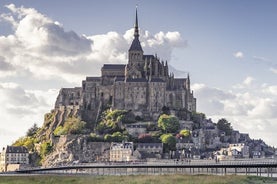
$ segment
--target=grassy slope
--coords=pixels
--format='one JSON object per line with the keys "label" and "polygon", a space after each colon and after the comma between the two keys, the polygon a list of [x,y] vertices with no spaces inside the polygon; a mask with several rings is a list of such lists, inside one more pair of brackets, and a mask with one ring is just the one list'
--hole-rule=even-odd
{"label": "grassy slope", "polygon": [[50,176],[45,175],[41,176],[0,176],[0,184],[28,184],[32,183],[41,184],[68,184],[66,183],[75,184],[112,184],[116,183],[121,184],[202,184],[200,183],[209,184],[246,184],[273,183],[277,183],[277,180],[272,178],[257,177],[251,176],[237,176],[233,175],[223,176],[201,175],[178,175],[144,176],[139,175],[137,176],[94,176]]}

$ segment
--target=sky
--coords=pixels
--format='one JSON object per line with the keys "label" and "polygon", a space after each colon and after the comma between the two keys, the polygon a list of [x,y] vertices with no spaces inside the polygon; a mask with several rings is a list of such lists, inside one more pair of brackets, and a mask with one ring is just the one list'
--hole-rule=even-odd
{"label": "sky", "polygon": [[36,122],[40,127],[43,123],[44,114],[54,109],[54,104],[60,88],[81,86],[81,81],[88,76],[99,76],[101,67],[105,63],[127,63],[127,52],[133,37],[133,28],[135,17],[135,8],[138,4],[138,13],[140,32],[140,40],[145,54],[157,54],[160,59],[169,62],[171,70],[175,72],[175,77],[185,77],[190,74],[192,88],[197,99],[197,111],[204,113],[215,122],[221,118],[225,118],[232,124],[233,128],[243,133],[249,133],[250,137],[256,139],[262,139],[271,146],[277,146],[276,132],[277,128],[277,1],[273,0],[234,0],[230,1],[214,0],[173,0],[169,1],[147,0],[97,0],[81,0],[77,1],[67,0],[52,1],[36,0],[5,0],[0,2],[0,147],[10,145],[18,138],[25,135],[27,130]]}

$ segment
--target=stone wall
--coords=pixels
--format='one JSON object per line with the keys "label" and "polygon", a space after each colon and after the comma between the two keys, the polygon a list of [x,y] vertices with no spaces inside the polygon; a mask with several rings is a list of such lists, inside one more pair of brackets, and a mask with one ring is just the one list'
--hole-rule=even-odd
{"label": "stone wall", "polygon": [[1,164],[0,167],[0,172],[5,172],[14,171],[22,169],[26,169],[30,166],[29,165],[25,164],[4,164],[6,165]]}

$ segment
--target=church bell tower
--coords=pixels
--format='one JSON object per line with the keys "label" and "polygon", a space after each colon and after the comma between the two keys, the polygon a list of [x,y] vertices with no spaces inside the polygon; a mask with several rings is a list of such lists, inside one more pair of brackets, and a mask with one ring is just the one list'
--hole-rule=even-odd
{"label": "church bell tower", "polygon": [[139,39],[139,29],[138,24],[137,7],[136,9],[136,13],[134,29],[134,38],[128,52],[128,64],[126,65],[126,69],[125,73],[126,77],[131,78],[141,78],[144,65],[143,56],[143,52]]}

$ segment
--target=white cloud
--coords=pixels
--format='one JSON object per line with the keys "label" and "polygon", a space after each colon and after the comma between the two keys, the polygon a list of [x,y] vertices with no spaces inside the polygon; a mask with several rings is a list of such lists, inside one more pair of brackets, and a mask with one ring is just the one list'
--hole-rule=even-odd
{"label": "white cloud", "polygon": [[240,59],[244,57],[244,56],[243,52],[239,51],[233,54],[235,58],[239,58]]}

